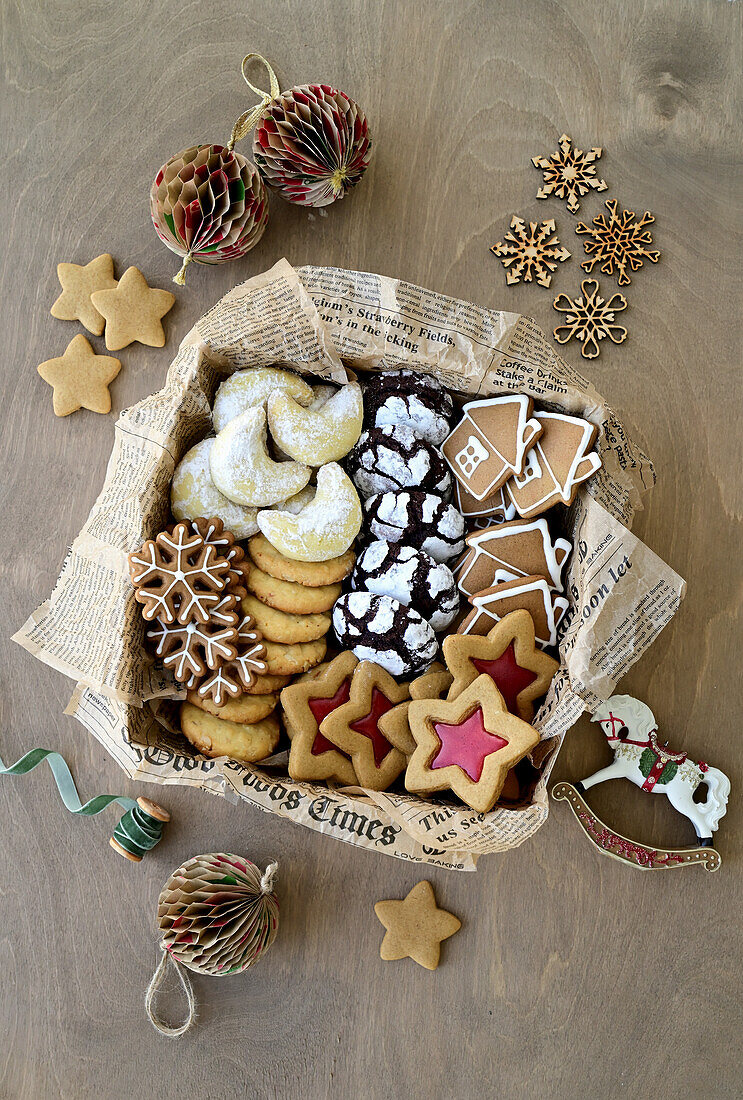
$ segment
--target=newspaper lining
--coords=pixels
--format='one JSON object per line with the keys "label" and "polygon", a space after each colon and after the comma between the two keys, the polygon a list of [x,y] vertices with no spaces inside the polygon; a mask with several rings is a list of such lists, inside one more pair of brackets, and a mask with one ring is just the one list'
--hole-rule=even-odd
{"label": "newspaper lining", "polygon": [[[34,655],[79,682],[67,710],[95,735],[131,777],[162,784],[185,783],[249,803],[337,838],[413,861],[472,871],[479,855],[512,848],[530,837],[547,818],[547,780],[563,738],[584,709],[595,709],[670,620],[684,595],[684,581],[628,530],[643,493],[655,482],[652,466],[593,387],[557,355],[533,321],[516,314],[485,309],[383,276],[332,268],[293,268],[285,260],[232,290],[184,338],[161,391],[121,414],[102,492],[67,556],[54,591],[14,637]],[[574,543],[565,581],[571,604],[560,626],[561,667],[534,722],[550,752],[530,805],[481,815],[446,800],[426,800],[395,792],[361,792],[294,782],[269,767],[200,759],[181,736],[166,728],[154,712],[183,693],[147,656],[143,647],[144,626],[129,583],[126,554],[163,527],[169,513],[168,488],[176,462],[191,445],[211,430],[210,404],[219,381],[233,369],[279,363],[343,383],[346,367],[369,369],[401,365],[434,374],[461,394],[487,396],[511,392],[530,393],[542,406],[584,416],[598,426],[602,469],[581,490],[567,515],[566,534]]]}

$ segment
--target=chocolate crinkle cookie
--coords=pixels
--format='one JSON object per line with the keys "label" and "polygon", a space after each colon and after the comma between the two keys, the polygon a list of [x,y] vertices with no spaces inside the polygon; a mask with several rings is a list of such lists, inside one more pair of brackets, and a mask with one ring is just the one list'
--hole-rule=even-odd
{"label": "chocolate crinkle cookie", "polygon": [[379,493],[413,488],[449,498],[452,487],[451,474],[439,451],[422,436],[408,427],[395,424],[371,428],[363,431],[357,443],[346,459],[347,469],[359,492],[366,497]]}
{"label": "chocolate crinkle cookie", "polygon": [[342,648],[351,650],[360,661],[366,660],[375,662],[395,677],[401,677],[426,670],[436,657],[438,645],[434,630],[417,611],[388,596],[358,590],[341,596],[335,603],[332,616],[333,629]]}
{"label": "chocolate crinkle cookie", "polygon": [[372,496],[363,503],[371,538],[396,543],[403,543],[417,547],[428,553],[436,562],[446,562],[460,555],[464,548],[464,520],[460,512],[437,495],[418,491],[383,492]]}
{"label": "chocolate crinkle cookie", "polygon": [[351,580],[353,588],[391,597],[400,603],[411,606],[421,614],[437,632],[445,630],[455,618],[459,609],[460,599],[454,575],[446,564],[437,562],[427,553],[402,543],[390,543],[380,540],[370,544],[358,558]]}
{"label": "chocolate crinkle cookie", "polygon": [[400,424],[410,427],[434,445],[440,445],[450,432],[450,422],[453,415],[453,401],[450,394],[432,377],[407,370],[400,370],[372,376],[364,388],[365,427],[371,427],[392,424]]}

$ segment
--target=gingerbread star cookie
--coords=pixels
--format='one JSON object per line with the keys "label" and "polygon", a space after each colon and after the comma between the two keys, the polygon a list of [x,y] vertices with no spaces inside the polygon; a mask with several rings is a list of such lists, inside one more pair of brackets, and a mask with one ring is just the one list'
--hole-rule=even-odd
{"label": "gingerbread star cookie", "polygon": [[534,623],[528,611],[521,609],[509,613],[492,628],[487,635],[450,635],[443,640],[443,653],[453,679],[447,698],[454,699],[480,675],[487,674],[499,689],[509,712],[516,715],[526,722],[531,722],[534,715],[534,700],[544,695],[559,667],[558,661],[536,648]]}
{"label": "gingerbread star cookie", "polygon": [[352,785],[358,782],[350,757],[320,731],[321,724],[330,713],[348,701],[352,679],[358,660],[352,652],[346,650],[331,661],[312,670],[282,690],[281,699],[286,728],[291,741],[288,770],[292,779],[313,781],[332,779],[344,785]]}
{"label": "gingerbread star cookie", "polygon": [[56,415],[62,418],[82,408],[102,414],[108,413],[111,408],[111,397],[107,386],[118,375],[122,363],[114,357],[96,354],[85,336],[77,334],[68,345],[63,355],[46,361],[38,366],[38,373],[53,389],[53,408]]}
{"label": "gingerbread star cookie", "polygon": [[[393,743],[408,755],[412,755],[415,748],[415,742],[410,733],[408,721],[408,711],[410,700],[405,700],[382,715],[378,721],[379,730]],[[452,674],[438,662],[434,663],[428,671],[410,682],[409,687],[411,699],[422,699],[443,698],[453,683]]]}
{"label": "gingerbread star cookie", "polygon": [[392,731],[386,737],[379,727],[380,717],[409,696],[408,684],[398,684],[386,670],[371,661],[362,661],[357,665],[352,678],[348,701],[335,709],[320,722],[320,732],[351,758],[360,785],[371,790],[385,790],[407,766],[408,737],[398,739]]}
{"label": "gingerbread star cookie", "polygon": [[79,320],[92,334],[100,336],[104,331],[105,319],[92,303],[91,296],[94,292],[113,289],[118,285],[113,273],[113,260],[111,254],[102,254],[85,265],[79,265],[71,263],[61,263],[57,265],[57,273],[62,292],[51,307],[51,313],[55,318],[65,320]]}
{"label": "gingerbread star cookie", "polygon": [[110,350],[120,350],[135,341],[153,347],[162,347],[165,343],[165,334],[160,319],[172,308],[176,297],[168,291],[149,287],[143,275],[137,268],[132,266],[126,270],[115,288],[95,291],[91,295],[92,306],[104,317],[106,323],[105,334],[106,347]]}
{"label": "gingerbread star cookie", "polygon": [[507,711],[503,698],[490,676],[484,674],[477,677],[468,688],[452,700],[412,700],[408,713],[410,729],[417,748],[408,763],[405,779],[406,788],[413,793],[426,795],[449,789],[476,812],[485,813],[492,809],[501,793],[508,771],[539,743],[539,734],[527,723]]}
{"label": "gingerbread star cookie", "polygon": [[441,942],[455,934],[461,928],[461,921],[451,913],[437,906],[433,889],[429,881],[424,880],[416,885],[403,900],[381,900],[375,904],[375,913],[386,930],[380,949],[380,957],[385,960],[394,960],[409,958],[429,970],[435,970],[439,963]]}

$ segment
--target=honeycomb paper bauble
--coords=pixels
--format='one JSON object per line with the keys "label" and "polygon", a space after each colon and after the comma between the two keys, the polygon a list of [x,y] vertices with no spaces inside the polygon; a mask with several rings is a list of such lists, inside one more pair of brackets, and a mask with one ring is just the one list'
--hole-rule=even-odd
{"label": "honeycomb paper bauble", "polygon": [[369,163],[372,145],[366,117],[357,104],[342,92],[324,84],[312,84],[293,88],[272,100],[263,113],[254,132],[253,151],[255,162],[267,185],[287,201],[313,207],[322,207],[333,203],[359,182]]}
{"label": "honeycomb paper bauble", "polygon": [[162,945],[174,959],[193,971],[218,976],[240,972],[258,961],[274,940],[278,929],[279,906],[271,883],[277,866],[271,863],[264,874],[249,860],[232,854],[217,853],[193,857],[175,871],[161,893],[158,905],[158,922]]}
{"label": "honeycomb paper bauble", "polygon": [[185,150],[168,160],[157,174],[150,191],[150,204],[152,220],[159,237],[176,254],[203,264],[218,264],[244,255],[258,243],[265,229],[268,218],[268,201],[265,187],[256,169],[241,154],[220,145],[198,145]]}

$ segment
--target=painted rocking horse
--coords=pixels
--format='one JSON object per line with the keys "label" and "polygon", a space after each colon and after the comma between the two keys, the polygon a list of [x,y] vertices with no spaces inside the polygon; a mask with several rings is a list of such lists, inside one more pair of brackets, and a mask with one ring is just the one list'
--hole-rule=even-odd
{"label": "painted rocking horse", "polygon": [[[567,799],[582,826],[593,843],[606,853],[631,864],[648,869],[699,862],[710,870],[716,870],[722,860],[712,847],[712,836],[725,813],[730,789],[729,779],[723,772],[702,762],[694,763],[683,753],[674,753],[658,740],[657,724],[650,708],[632,696],[618,695],[612,697],[595,711],[591,720],[599,723],[614,754],[614,762],[576,784],[558,783],[552,791],[556,799]],[[580,796],[593,786],[617,778],[628,779],[647,792],[666,794],[673,807],[691,821],[699,839],[699,849],[657,850],[617,835],[595,816]],[[693,795],[701,784],[707,785],[705,802],[694,802]],[[703,852],[704,847],[711,849],[708,855]]]}

